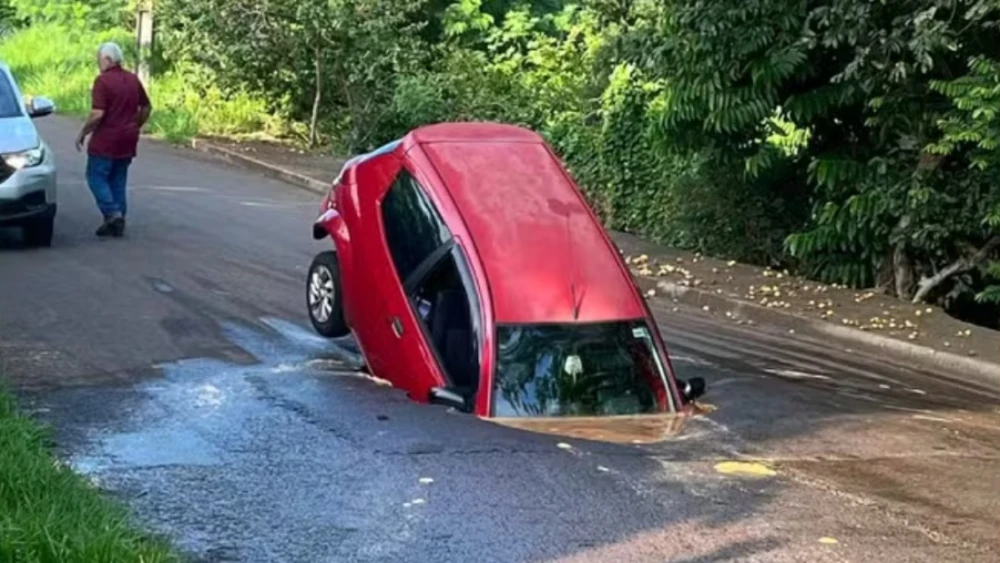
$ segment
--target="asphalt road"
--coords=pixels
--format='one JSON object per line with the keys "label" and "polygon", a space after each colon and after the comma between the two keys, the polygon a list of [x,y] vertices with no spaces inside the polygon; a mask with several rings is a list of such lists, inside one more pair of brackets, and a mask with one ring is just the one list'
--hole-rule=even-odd
{"label": "asphalt road", "polygon": [[[54,249],[24,250],[15,232],[0,232],[0,369],[37,415],[54,425],[60,450],[75,467],[130,504],[140,522],[167,536],[197,561],[618,561],[863,561],[902,562],[997,561],[1000,556],[1000,393],[961,382],[961,374],[934,374],[901,368],[820,342],[792,341],[780,334],[736,327],[664,304],[656,306],[678,372],[707,378],[713,413],[691,420],[678,437],[651,446],[621,446],[532,434],[415,403],[350,371],[338,347],[309,333],[303,303],[305,267],[323,244],[311,241],[309,229],[318,197],[170,147],[145,142],[131,176],[130,231],[125,240],[98,241],[91,235],[99,218],[82,178],[84,159],[71,148],[77,124],[57,118],[38,122],[61,164],[61,201]],[[764,460],[776,474],[752,477],[726,473],[720,461]]]}

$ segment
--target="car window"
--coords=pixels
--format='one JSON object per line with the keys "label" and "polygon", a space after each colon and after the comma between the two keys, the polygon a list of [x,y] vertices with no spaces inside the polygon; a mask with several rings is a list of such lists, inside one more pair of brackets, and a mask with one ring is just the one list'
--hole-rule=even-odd
{"label": "car window", "polygon": [[388,247],[401,282],[405,284],[410,275],[433,253],[451,240],[451,234],[438,213],[415,178],[404,170],[397,178],[381,203],[382,220]]}
{"label": "car window", "polygon": [[423,325],[429,340],[452,387],[470,399],[477,392],[480,370],[480,352],[479,304],[474,291],[470,286],[467,264],[459,248],[454,247],[417,286],[410,297]]}
{"label": "car window", "polygon": [[18,97],[10,80],[4,72],[0,70],[0,118],[9,118],[23,116],[22,106],[22,102]]}

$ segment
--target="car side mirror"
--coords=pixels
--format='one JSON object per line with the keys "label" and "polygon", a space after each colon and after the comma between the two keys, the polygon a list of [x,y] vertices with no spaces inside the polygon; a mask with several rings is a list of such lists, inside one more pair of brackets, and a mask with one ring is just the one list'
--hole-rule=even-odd
{"label": "car side mirror", "polygon": [[430,403],[451,407],[461,411],[467,411],[466,399],[459,393],[443,387],[436,387],[431,389],[430,394]]}
{"label": "car side mirror", "polygon": [[43,117],[51,114],[55,111],[55,106],[53,102],[47,98],[43,97],[34,97],[28,106],[28,113],[31,118]]}
{"label": "car side mirror", "polygon": [[689,403],[704,395],[706,391],[706,383],[704,379],[700,377],[695,377],[688,380],[681,380],[681,391],[685,403]]}

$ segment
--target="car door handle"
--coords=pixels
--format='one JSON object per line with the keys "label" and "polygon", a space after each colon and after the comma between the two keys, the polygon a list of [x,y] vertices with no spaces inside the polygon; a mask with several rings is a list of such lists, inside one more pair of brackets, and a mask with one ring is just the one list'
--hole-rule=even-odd
{"label": "car door handle", "polygon": [[397,338],[401,338],[403,334],[403,326],[400,319],[397,317],[392,317],[391,323],[392,329]]}

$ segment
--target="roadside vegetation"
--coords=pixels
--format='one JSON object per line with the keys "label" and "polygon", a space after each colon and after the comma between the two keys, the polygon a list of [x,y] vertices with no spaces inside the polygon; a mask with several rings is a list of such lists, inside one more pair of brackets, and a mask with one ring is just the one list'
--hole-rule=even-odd
{"label": "roadside vegetation", "polygon": [[181,561],[163,544],[131,528],[125,510],[105,498],[82,477],[60,464],[50,452],[46,432],[33,421],[17,412],[13,399],[0,389],[0,561],[11,563],[149,563]]}
{"label": "roadside vegetation", "polygon": [[[427,122],[487,118],[526,125],[543,133],[562,154],[606,225],[678,247],[756,264],[792,270],[829,283],[876,289],[905,300],[936,303],[957,315],[996,329],[1000,320],[1000,6],[999,0],[824,0],[813,2],[718,0],[156,0],[157,46],[153,55],[154,133],[177,141],[198,134],[277,136],[339,153],[367,150]],[[92,50],[101,37],[130,37],[135,0],[0,0],[10,33],[0,51],[32,92],[52,91],[65,110],[82,111],[93,70]]]}

